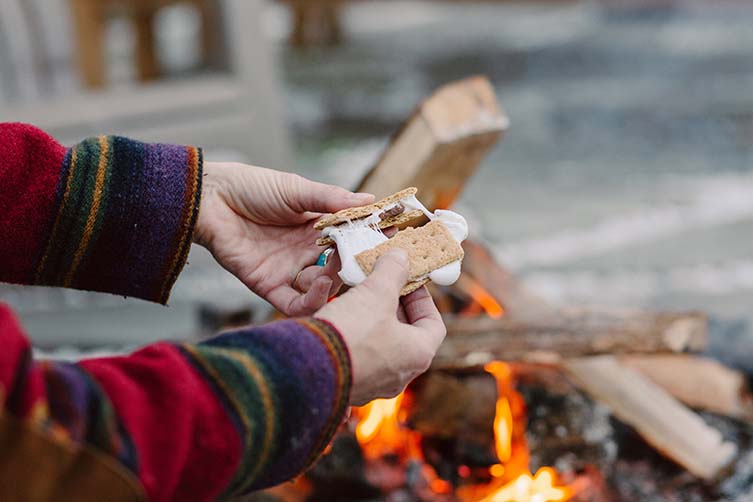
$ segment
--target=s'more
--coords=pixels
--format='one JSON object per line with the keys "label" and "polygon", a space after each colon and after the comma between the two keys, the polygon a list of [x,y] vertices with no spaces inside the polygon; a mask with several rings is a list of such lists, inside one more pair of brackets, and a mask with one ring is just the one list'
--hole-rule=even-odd
{"label": "s'more", "polygon": [[[364,280],[373,269],[378,259],[390,249],[401,248],[407,253],[410,263],[408,281],[400,293],[404,296],[431,281],[443,286],[453,284],[460,277],[461,263],[464,254],[460,243],[468,237],[468,226],[466,220],[458,213],[448,210],[429,211],[416,197],[417,189],[412,186],[369,205],[350,208],[323,217],[315,223],[314,227],[322,232],[317,244],[323,246],[336,245],[342,265],[339,276],[346,285],[355,286]],[[393,227],[402,228],[389,238],[384,231]]]}

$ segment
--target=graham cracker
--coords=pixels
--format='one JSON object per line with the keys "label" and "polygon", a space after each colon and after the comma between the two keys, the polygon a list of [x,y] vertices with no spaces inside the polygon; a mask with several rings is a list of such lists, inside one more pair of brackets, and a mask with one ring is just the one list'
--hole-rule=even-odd
{"label": "graham cracker", "polygon": [[462,247],[452,236],[450,232],[444,224],[436,220],[418,228],[408,228],[399,232],[395,236],[371,249],[362,252],[355,256],[358,263],[367,275],[371,273],[379,257],[392,248],[401,248],[407,252],[410,263],[409,274],[409,284],[424,277],[432,271],[463,258],[464,254]]}
{"label": "graham cracker", "polygon": [[[418,209],[406,210],[405,212],[390,218],[382,220],[377,224],[379,228],[384,229],[395,226],[402,225],[418,220],[424,216],[424,213]],[[335,242],[329,237],[321,237],[316,242],[317,245],[322,246],[330,246]]]}
{"label": "graham cracker", "polygon": [[343,223],[349,220],[353,220],[367,217],[379,211],[385,207],[417,193],[417,188],[413,187],[409,187],[374,203],[369,205],[350,208],[339,211],[333,214],[324,216],[314,224],[314,228],[318,230]]}
{"label": "graham cracker", "polygon": [[404,296],[409,294],[417,290],[428,283],[430,281],[428,277],[417,281],[410,282],[403,287],[400,293],[400,296]]}

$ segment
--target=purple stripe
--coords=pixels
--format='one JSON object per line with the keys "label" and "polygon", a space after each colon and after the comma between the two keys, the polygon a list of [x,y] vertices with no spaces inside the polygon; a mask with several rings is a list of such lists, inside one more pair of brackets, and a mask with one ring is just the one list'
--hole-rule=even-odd
{"label": "purple stripe", "polygon": [[301,471],[312,451],[319,443],[327,425],[333,419],[332,414],[338,394],[336,361],[334,361],[318,336],[300,324],[292,323],[274,329],[275,344],[280,352],[285,354],[286,362],[291,371],[295,371],[296,384],[307,408],[307,412],[303,416],[293,417],[286,416],[286,409],[279,410],[280,421],[284,423],[281,433],[277,438],[279,455],[269,465],[264,476],[255,483],[258,486],[267,486],[276,484]]}
{"label": "purple stripe", "polygon": [[276,430],[274,455],[263,468],[258,479],[254,482],[252,488],[256,489],[276,484],[290,478],[302,470],[315,447],[321,444],[323,435],[330,430],[329,424],[342,418],[334,415],[336,402],[348,383],[338,386],[338,365],[347,365],[347,361],[337,361],[319,336],[294,319],[272,323],[261,327],[230,332],[204,342],[205,345],[247,349],[260,364],[275,401]]}
{"label": "purple stripe", "polygon": [[83,441],[85,432],[87,427],[89,399],[87,383],[81,376],[79,370],[65,363],[50,363],[44,366],[49,408],[54,421],[65,427],[68,432],[74,440],[79,442]]}
{"label": "purple stripe", "polygon": [[165,271],[172,261],[175,244],[181,231],[181,216],[183,212],[185,192],[192,172],[188,167],[188,149],[184,146],[165,145],[158,144],[147,146],[146,158],[140,187],[137,223],[139,227],[130,258],[136,266],[132,267],[132,276],[135,289],[130,294],[155,300],[160,291],[164,278]]}

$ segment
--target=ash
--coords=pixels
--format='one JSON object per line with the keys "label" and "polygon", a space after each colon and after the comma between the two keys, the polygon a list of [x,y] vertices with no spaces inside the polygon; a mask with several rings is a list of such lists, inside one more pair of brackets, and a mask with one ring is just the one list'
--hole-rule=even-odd
{"label": "ash", "polygon": [[[564,476],[573,476],[594,470],[604,477],[607,493],[600,495],[614,501],[635,502],[750,502],[753,498],[753,425],[707,412],[699,413],[707,423],[721,432],[725,439],[735,443],[741,452],[716,482],[707,483],[699,480],[659,454],[631,428],[612,418],[606,408],[577,392],[557,394],[538,387],[519,388],[526,400],[529,416],[527,436],[531,450],[532,469],[545,465],[553,465]],[[603,500],[603,498],[585,499],[582,500]]]}

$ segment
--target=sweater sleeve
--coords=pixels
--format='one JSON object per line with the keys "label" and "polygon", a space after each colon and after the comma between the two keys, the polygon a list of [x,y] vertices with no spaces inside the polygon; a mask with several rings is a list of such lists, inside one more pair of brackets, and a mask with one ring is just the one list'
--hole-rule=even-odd
{"label": "sweater sleeve", "polygon": [[44,132],[32,126],[14,123],[1,123],[0,128],[0,235],[11,237],[0,239],[0,281],[31,285],[47,285],[106,292],[166,303],[171,288],[186,260],[198,211],[201,187],[202,151],[194,147],[142,143],[117,136],[103,136],[87,139],[67,149]]}
{"label": "sweater sleeve", "polygon": [[196,501],[224,500],[238,494],[277,484],[300,473],[312,463],[327,445],[345,415],[351,383],[350,364],[345,345],[335,328],[325,322],[313,319],[286,320],[260,327],[235,330],[198,344],[156,343],[127,356],[83,360],[77,363],[33,361],[28,342],[8,308],[0,305],[0,418],[4,410],[68,448],[94,448],[117,462],[139,480],[149,501],[191,500]]}

